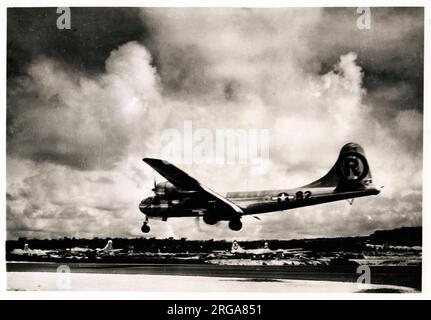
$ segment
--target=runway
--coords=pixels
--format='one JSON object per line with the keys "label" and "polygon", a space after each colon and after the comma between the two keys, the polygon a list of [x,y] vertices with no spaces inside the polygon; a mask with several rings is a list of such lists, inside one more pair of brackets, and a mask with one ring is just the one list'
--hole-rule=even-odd
{"label": "runway", "polygon": [[[359,276],[353,268],[320,267],[312,266],[308,267],[258,266],[236,266],[173,264],[126,264],[72,263],[66,265],[70,270],[70,275],[57,273],[57,269],[60,265],[56,263],[20,263],[8,262],[7,267],[7,284],[8,290],[43,290],[114,291],[141,291],[170,292],[181,291],[194,292],[198,291],[207,292],[291,292],[341,292],[419,292],[419,287],[412,284],[417,282],[413,269],[406,267],[379,267],[371,269],[371,285],[366,287],[355,282]],[[70,288],[59,287],[58,283],[65,276],[70,283]]]}

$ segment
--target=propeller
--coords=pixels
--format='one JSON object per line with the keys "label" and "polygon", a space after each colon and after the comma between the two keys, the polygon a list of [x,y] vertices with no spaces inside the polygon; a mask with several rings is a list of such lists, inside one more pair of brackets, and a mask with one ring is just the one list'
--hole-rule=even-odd
{"label": "propeller", "polygon": [[154,177],[154,188],[152,190],[154,193],[156,191],[157,183],[156,185],[156,180]]}
{"label": "propeller", "polygon": [[195,221],[196,226],[199,231],[202,231],[201,224],[201,218],[198,216],[196,216]]}

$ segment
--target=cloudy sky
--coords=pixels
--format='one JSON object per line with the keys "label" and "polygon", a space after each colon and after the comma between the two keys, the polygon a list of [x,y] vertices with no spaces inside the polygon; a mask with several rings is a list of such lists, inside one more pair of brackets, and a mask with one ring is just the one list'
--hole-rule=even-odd
{"label": "cloudy sky", "polygon": [[159,157],[163,147],[161,136],[165,129],[174,128],[182,129],[185,121],[192,120],[194,128],[219,129],[268,129],[270,136],[270,170],[264,175],[252,175],[247,165],[177,164],[191,175],[218,192],[301,186],[323,175],[334,163],[342,145],[352,140],[364,147],[376,184],[385,186],[380,196],[355,200],[353,207],[345,201],[260,216],[261,221],[248,217],[243,218],[244,228],[239,232],[230,231],[224,221],[211,227],[193,218],[171,219],[167,222],[151,221],[151,236],[160,237],[172,236],[199,239],[283,239],[328,236],[344,236],[368,234],[375,230],[422,225],[423,23],[423,10],[419,8],[371,8],[371,30],[358,29],[356,8],[296,9],[204,9],[71,8],[71,30],[58,30],[56,8],[8,9],[7,25],[7,237],[11,239],[24,236],[42,238],[73,237],[139,237],[143,216],[137,208],[141,199],[151,194],[153,179],[163,179],[141,161],[142,157]]}

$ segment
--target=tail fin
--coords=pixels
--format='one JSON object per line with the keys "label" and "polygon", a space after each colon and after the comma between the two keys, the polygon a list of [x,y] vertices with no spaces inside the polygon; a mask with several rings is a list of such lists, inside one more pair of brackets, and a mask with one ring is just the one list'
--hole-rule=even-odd
{"label": "tail fin", "polygon": [[363,149],[359,144],[353,143],[348,143],[342,147],[338,158],[335,164],[327,174],[321,178],[303,187],[313,188],[326,187],[335,187],[337,191],[348,191],[365,189],[367,185],[372,184],[372,178],[368,163]]}
{"label": "tail fin", "polygon": [[243,249],[238,243],[236,240],[234,240],[231,247],[231,252],[242,252],[243,250]]}
{"label": "tail fin", "polygon": [[108,240],[107,244],[106,245],[102,250],[103,251],[108,251],[113,250],[113,244],[112,240]]}

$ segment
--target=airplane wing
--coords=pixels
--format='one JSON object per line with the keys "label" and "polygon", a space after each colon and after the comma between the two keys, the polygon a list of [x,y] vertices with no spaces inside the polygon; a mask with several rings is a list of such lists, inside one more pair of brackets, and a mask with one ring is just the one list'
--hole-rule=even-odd
{"label": "airplane wing", "polygon": [[214,200],[223,206],[229,209],[233,215],[243,215],[243,210],[231,201],[213,191],[207,187],[201,184],[195,179],[180,169],[168,162],[160,159],[144,158],[143,161],[152,167],[156,171],[170,182],[175,186],[184,191],[198,191],[207,196],[209,200]]}
{"label": "airplane wing", "polygon": [[168,162],[160,159],[144,158],[143,161],[149,165],[162,176],[165,178],[175,186],[183,190],[192,191],[200,191],[200,186],[199,182],[195,179],[191,177],[186,173]]}

